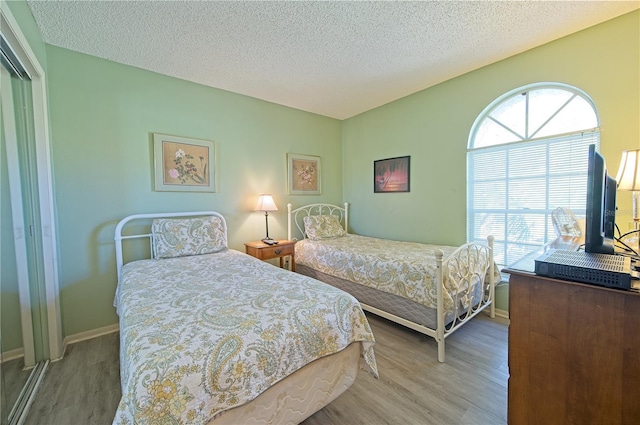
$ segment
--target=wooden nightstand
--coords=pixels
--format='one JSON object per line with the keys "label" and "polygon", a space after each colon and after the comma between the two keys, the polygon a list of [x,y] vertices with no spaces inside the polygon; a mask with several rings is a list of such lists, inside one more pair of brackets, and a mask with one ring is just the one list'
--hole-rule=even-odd
{"label": "wooden nightstand", "polygon": [[249,242],[245,243],[246,253],[258,259],[263,260],[278,258],[280,259],[280,267],[283,268],[283,257],[290,256],[291,271],[295,272],[295,266],[294,253],[295,241],[283,240],[278,240],[278,245],[267,245],[261,241]]}

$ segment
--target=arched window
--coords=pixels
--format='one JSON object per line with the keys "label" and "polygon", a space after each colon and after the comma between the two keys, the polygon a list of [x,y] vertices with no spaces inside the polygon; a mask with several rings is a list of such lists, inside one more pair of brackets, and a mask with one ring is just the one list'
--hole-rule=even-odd
{"label": "arched window", "polygon": [[509,92],[492,102],[477,118],[470,133],[467,157],[467,238],[469,242],[485,240],[489,234],[495,237],[495,258],[500,265],[509,265],[556,237],[551,221],[551,212],[557,207],[571,208],[577,216],[584,216],[586,204],[586,186],[588,146],[594,143],[599,151],[600,132],[596,108],[588,95],[580,90],[563,84],[546,83],[526,86]]}

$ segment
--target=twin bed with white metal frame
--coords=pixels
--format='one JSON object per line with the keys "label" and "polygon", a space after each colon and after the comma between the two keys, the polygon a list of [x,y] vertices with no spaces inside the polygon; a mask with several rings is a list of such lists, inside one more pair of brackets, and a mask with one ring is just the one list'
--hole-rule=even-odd
{"label": "twin bed with white metal frame", "polygon": [[[293,241],[297,234],[303,238],[296,243],[295,252],[296,272],[318,279],[351,293],[360,301],[363,309],[434,338],[438,346],[438,361],[445,362],[445,339],[485,308],[489,308],[490,316],[495,318],[494,294],[496,277],[500,275],[493,261],[493,237],[488,237],[488,245],[472,243],[465,244],[459,247],[441,246],[393,241],[348,234],[349,203],[345,203],[344,208],[329,204],[317,203],[293,209],[288,203],[288,239]],[[308,237],[311,231],[316,237]]]}
{"label": "twin bed with white metal frame", "polygon": [[[148,423],[228,424],[281,423],[298,423],[335,399],[353,383],[360,368],[365,368],[377,376],[371,329],[357,300],[349,294],[313,279],[275,267],[243,253],[227,248],[226,222],[218,212],[199,212],[132,215],[121,220],[116,227],[115,233],[118,285],[114,302],[120,319],[120,353],[122,396],[113,424]],[[139,238],[150,238],[152,258],[125,262],[123,256],[123,241]],[[128,258],[133,250],[135,242],[127,242]],[[151,221],[152,232],[138,231],[142,225],[145,231]]]}

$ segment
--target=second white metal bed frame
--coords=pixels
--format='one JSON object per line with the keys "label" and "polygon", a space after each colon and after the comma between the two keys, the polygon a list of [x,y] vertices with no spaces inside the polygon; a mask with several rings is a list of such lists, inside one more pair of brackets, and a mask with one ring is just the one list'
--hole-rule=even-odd
{"label": "second white metal bed frame", "polygon": [[[437,267],[437,306],[436,310],[437,324],[435,329],[425,326],[367,304],[360,303],[363,309],[377,315],[436,339],[438,350],[438,361],[445,362],[445,338],[489,306],[490,317],[495,319],[495,305],[494,301],[495,291],[493,249],[493,236],[488,236],[488,245],[468,243],[461,246],[445,258],[442,250],[438,249],[435,254]],[[466,274],[468,278],[479,272],[484,272],[488,275],[489,283],[488,293],[485,297],[483,290],[482,298],[478,304],[471,306],[459,317],[454,317],[450,326],[446,325],[443,296],[444,280],[443,270],[451,264],[469,267],[473,260],[477,261],[480,255],[485,255],[489,263],[484,270],[469,270]],[[293,234],[292,219],[302,236],[306,239],[306,235],[302,221],[303,216],[316,215],[335,215],[344,226],[344,230],[348,233],[349,204],[344,202],[344,208],[339,206],[321,203],[311,204],[293,210],[290,202],[287,206],[288,212],[288,239],[293,241]],[[459,291],[454,298],[456,304]]]}

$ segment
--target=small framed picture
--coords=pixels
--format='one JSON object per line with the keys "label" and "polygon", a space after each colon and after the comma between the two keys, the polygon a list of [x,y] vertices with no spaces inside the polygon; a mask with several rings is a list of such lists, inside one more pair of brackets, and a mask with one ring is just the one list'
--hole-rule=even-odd
{"label": "small framed picture", "polygon": [[410,156],[398,157],[374,161],[374,193],[405,192],[410,192]]}
{"label": "small framed picture", "polygon": [[288,173],[288,194],[293,195],[316,195],[321,194],[321,162],[319,156],[302,155],[287,153]]}
{"label": "small framed picture", "polygon": [[162,191],[215,192],[215,142],[211,141],[154,133],[155,191]]}

